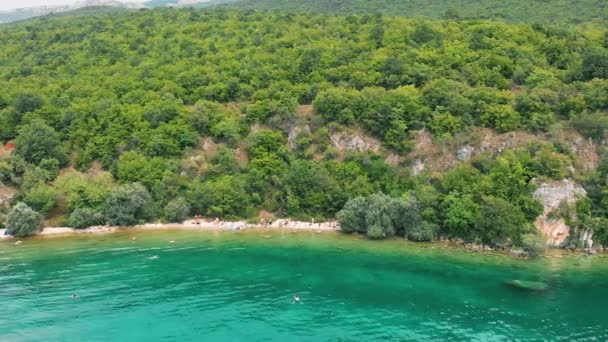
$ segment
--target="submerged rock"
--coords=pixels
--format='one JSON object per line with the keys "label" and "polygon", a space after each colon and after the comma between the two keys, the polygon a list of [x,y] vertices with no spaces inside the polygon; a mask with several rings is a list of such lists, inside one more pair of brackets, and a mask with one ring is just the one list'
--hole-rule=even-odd
{"label": "submerged rock", "polygon": [[520,289],[532,291],[545,291],[549,289],[549,287],[547,283],[537,281],[517,280],[509,280],[504,283],[512,287],[514,287]]}
{"label": "submerged rock", "polygon": [[514,250],[516,249],[512,249],[508,252],[513,255],[517,257],[527,257],[528,255],[529,254],[525,251],[520,249]]}

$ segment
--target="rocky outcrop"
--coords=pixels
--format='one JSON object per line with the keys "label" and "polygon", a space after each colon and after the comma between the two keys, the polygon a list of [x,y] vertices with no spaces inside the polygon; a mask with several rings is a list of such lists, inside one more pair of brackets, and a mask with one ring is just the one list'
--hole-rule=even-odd
{"label": "rocky outcrop", "polygon": [[411,173],[414,176],[416,176],[423,172],[425,169],[425,164],[421,159],[417,159],[412,166]]}
{"label": "rocky outcrop", "polygon": [[6,186],[3,186],[0,182],[0,207],[4,205],[8,205],[17,192],[15,188]]}
{"label": "rocky outcrop", "polygon": [[578,199],[587,195],[586,191],[579,185],[569,179],[565,179],[560,181],[541,183],[532,196],[540,200],[544,207],[543,213],[536,219],[535,224],[538,230],[542,232],[546,239],[549,247],[564,247],[568,241],[570,229],[563,218],[555,217],[552,215],[563,203],[570,204],[574,204]]}
{"label": "rocky outcrop", "polygon": [[599,162],[599,146],[590,139],[584,139],[581,137],[577,137],[574,139],[569,140],[572,141],[571,146],[573,154],[576,156],[576,161],[578,168],[587,171],[595,170]]}
{"label": "rocky outcrop", "polygon": [[471,159],[475,150],[472,146],[468,145],[467,145],[465,146],[464,146],[459,149],[458,150],[456,154],[459,161],[467,161]]}
{"label": "rocky outcrop", "polygon": [[389,153],[387,157],[385,159],[385,163],[389,165],[394,167],[398,166],[401,162],[401,157],[397,154],[393,153]]}
{"label": "rocky outcrop", "polygon": [[382,150],[382,146],[380,142],[372,138],[359,134],[352,132],[337,132],[330,135],[330,140],[333,146],[340,150],[354,151],[363,152],[371,151],[372,152],[379,152]]}

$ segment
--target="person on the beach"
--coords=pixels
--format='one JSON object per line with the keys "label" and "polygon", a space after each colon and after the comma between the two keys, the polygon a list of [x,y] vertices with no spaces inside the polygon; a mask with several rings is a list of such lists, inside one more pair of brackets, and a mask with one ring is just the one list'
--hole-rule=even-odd
{"label": "person on the beach", "polygon": [[301,298],[300,297],[299,295],[295,295],[293,298],[292,304],[296,303],[300,303]]}

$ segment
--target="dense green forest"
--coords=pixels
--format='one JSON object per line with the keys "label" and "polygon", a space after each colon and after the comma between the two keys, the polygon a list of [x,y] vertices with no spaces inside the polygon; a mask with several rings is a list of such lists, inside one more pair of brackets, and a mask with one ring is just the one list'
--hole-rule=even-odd
{"label": "dense green forest", "polygon": [[[524,243],[535,238],[532,223],[543,207],[532,195],[538,180],[577,177],[584,181],[591,198],[572,209],[578,214],[569,216],[574,226],[592,226],[598,236],[606,241],[608,159],[603,159],[597,172],[573,168],[577,156],[557,132],[575,130],[587,138],[602,142],[608,122],[608,34],[605,30],[482,21],[423,20],[366,15],[338,16],[215,10],[211,11],[162,9],[106,15],[35,20],[0,28],[0,140],[15,145],[13,152],[0,154],[0,183],[20,189],[3,221],[15,232],[21,230],[14,220],[44,216],[51,224],[84,227],[97,224],[129,225],[152,220],[178,221],[195,214],[225,218],[256,218],[261,210],[305,220],[339,218],[345,231],[357,231],[375,239],[400,234],[416,241],[448,236],[487,243]],[[439,146],[471,138],[479,127],[499,132],[527,132],[541,140],[496,153],[485,153],[450,168],[412,172],[417,136],[428,131]],[[333,136],[358,132],[383,144],[380,150],[359,152],[339,149]],[[387,162],[389,154],[398,156],[398,162]]]}
{"label": "dense green forest", "polygon": [[236,2],[230,1],[230,5],[243,9],[272,10],[311,13],[358,14],[379,13],[390,16],[400,16],[441,19],[497,19],[515,22],[542,23],[584,23],[590,21],[596,21],[602,23],[608,20],[608,2],[600,0],[583,0],[579,1],[563,0],[531,0],[527,1],[515,0],[241,0]]}

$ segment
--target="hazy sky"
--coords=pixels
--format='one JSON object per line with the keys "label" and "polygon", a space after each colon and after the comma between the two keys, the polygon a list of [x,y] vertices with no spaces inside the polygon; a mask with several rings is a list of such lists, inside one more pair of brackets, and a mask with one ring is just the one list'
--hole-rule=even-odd
{"label": "hazy sky", "polygon": [[[60,5],[72,3],[79,1],[77,0],[0,0],[0,10],[7,10],[16,8],[31,7],[35,6],[52,5]],[[146,0],[130,0],[127,2],[143,2]]]}

